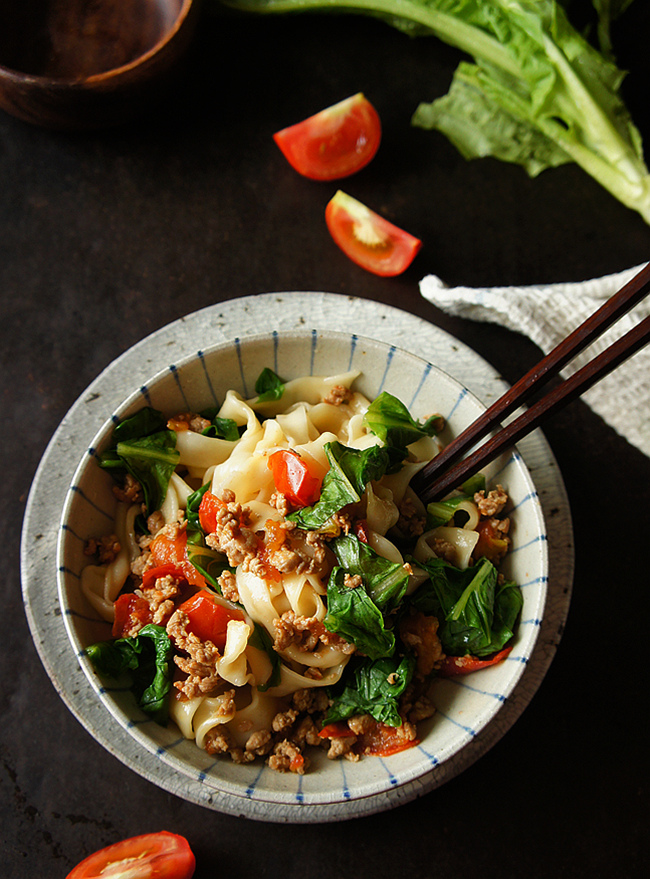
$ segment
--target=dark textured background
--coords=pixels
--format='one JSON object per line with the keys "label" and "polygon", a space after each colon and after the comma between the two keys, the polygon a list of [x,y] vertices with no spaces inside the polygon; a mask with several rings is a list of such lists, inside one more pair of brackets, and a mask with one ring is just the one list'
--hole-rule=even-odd
{"label": "dark textured background", "polygon": [[[0,440],[3,458],[1,531],[7,550],[2,578],[0,772],[3,877],[62,877],[86,854],[120,838],[163,828],[187,835],[198,857],[197,877],[372,877],[395,874],[417,877],[632,877],[644,875],[649,863],[643,841],[647,812],[647,558],[650,463],[579,401],[544,429],[567,482],[576,533],[576,579],[568,625],[555,661],[532,704],[504,739],[467,772],[422,799],[382,815],[326,826],[267,825],[219,815],[174,798],[132,773],[95,743],[59,700],[33,648],[21,603],[18,545],[24,505],[41,453],[65,412],[91,380],[124,349],[171,320],[220,300],[265,291],[325,289],[399,306],[445,328],[470,345],[513,382],[540,354],[530,341],[500,328],[447,318],[419,296],[418,279],[432,271],[451,283],[502,284],[584,279],[636,265],[650,256],[650,228],[575,167],[556,169],[531,182],[520,169],[488,160],[467,164],[440,135],[410,128],[408,119],[418,102],[444,94],[460,54],[432,39],[412,40],[378,22],[351,17],[248,19],[204,18],[186,71],[164,102],[136,123],[111,131],[77,136],[45,132],[0,114],[0,347],[3,405]],[[383,280],[359,270],[332,245],[322,213],[336,186],[305,181],[290,169],[271,140],[271,133],[361,89],[375,103],[384,123],[383,145],[373,164],[341,187],[421,238],[425,245],[411,268],[399,279]],[[637,0],[617,36],[628,101],[646,141],[650,143],[648,36],[650,4]]]}

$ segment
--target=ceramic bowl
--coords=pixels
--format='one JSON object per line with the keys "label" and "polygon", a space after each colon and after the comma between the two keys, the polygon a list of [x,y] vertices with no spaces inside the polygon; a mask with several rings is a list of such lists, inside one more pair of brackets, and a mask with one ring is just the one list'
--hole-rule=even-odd
{"label": "ceramic bowl", "polygon": [[114,507],[111,479],[97,465],[96,456],[106,445],[115,422],[148,404],[170,415],[183,411],[195,411],[222,401],[227,389],[234,388],[247,397],[254,396],[254,381],[266,365],[285,379],[357,369],[362,373],[355,386],[370,398],[385,390],[399,397],[419,419],[436,410],[448,419],[443,441],[457,433],[481,413],[483,406],[454,378],[418,357],[390,345],[351,334],[313,331],[271,332],[215,346],[164,368],[131,394],[115,412],[106,412],[106,421],[77,468],[65,502],[58,539],[58,590],[70,645],[103,706],[138,743],[177,776],[179,792],[185,781],[202,784],[216,803],[221,794],[269,807],[268,816],[273,821],[275,807],[306,806],[318,817],[318,807],[340,803],[339,818],[354,815],[354,801],[375,796],[435,773],[444,763],[472,743],[512,695],[533,652],[544,612],[548,572],[546,530],[540,502],[529,472],[517,451],[501,457],[485,472],[489,480],[502,482],[511,496],[512,548],[502,569],[523,588],[524,605],[512,652],[503,663],[463,678],[440,680],[432,688],[437,714],[419,727],[420,745],[386,758],[366,757],[356,763],[330,760],[319,750],[305,776],[276,773],[262,763],[241,766],[201,751],[172,725],[161,728],[140,712],[131,696],[96,675],[83,651],[90,643],[109,636],[107,624],[99,622],[80,590],[80,572],[88,560],[84,555],[85,539],[109,531]]}
{"label": "ceramic bowl", "polygon": [[95,129],[126,121],[163,94],[191,39],[198,13],[198,0],[98,0],[92,3],[81,0],[4,0],[0,6],[0,107],[25,121],[53,129],[76,130]]}

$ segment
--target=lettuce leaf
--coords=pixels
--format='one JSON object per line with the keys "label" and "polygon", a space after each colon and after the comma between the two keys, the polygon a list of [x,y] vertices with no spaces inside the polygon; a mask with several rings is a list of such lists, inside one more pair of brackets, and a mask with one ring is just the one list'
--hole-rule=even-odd
{"label": "lettuce leaf", "polygon": [[[356,12],[378,17],[408,34],[431,34],[473,57],[474,63],[461,62],[448,95],[418,106],[411,121],[415,126],[443,131],[467,159],[489,156],[521,165],[533,176],[544,170],[573,160],[623,204],[636,211],[650,224],[650,174],[644,160],[640,135],[619,92],[625,73],[596,49],[573,27],[558,0],[306,0],[221,0],[227,5],[246,12],[269,13],[312,11]],[[601,11],[601,27],[607,34],[607,0],[596,0]],[[617,11],[629,4],[620,0],[608,5]]]}

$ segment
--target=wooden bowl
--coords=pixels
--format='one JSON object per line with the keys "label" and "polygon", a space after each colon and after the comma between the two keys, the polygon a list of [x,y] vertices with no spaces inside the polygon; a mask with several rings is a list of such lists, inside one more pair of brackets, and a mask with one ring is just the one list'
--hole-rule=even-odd
{"label": "wooden bowl", "polygon": [[54,129],[78,130],[99,128],[120,123],[134,117],[140,109],[162,95],[190,41],[198,13],[199,0],[95,0],[91,4],[85,0],[3,0],[0,4],[0,108],[28,122]]}

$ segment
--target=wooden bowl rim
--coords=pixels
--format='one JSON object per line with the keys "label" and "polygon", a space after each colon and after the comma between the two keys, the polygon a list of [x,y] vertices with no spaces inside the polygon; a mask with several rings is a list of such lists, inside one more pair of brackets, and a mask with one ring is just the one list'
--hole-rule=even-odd
{"label": "wooden bowl rim", "polygon": [[75,78],[68,78],[48,77],[24,73],[0,64],[0,77],[24,85],[30,84],[45,87],[73,87],[97,84],[114,77],[118,77],[144,64],[163,49],[176,35],[186,21],[192,8],[198,4],[198,0],[182,0],[182,5],[172,26],[165,32],[164,36],[145,52],[126,64],[89,76]]}

